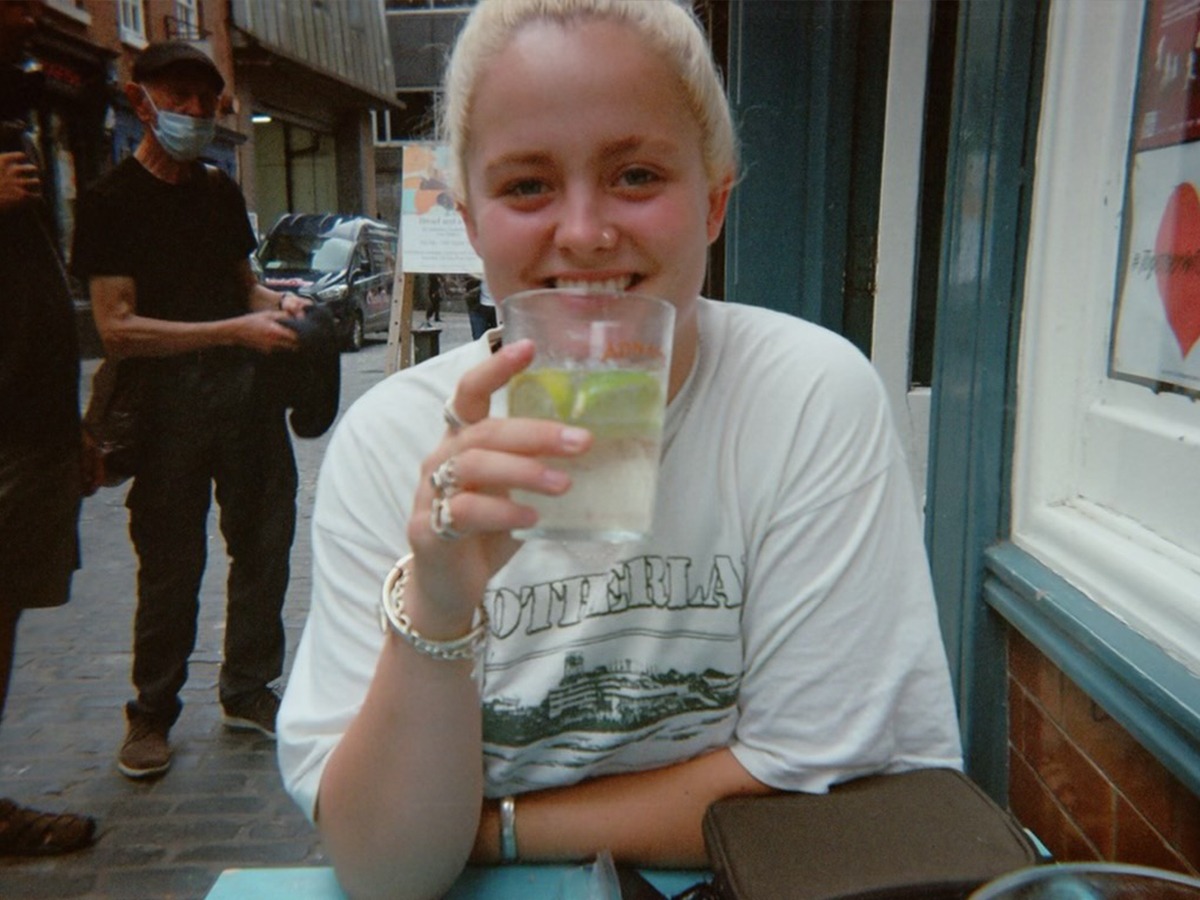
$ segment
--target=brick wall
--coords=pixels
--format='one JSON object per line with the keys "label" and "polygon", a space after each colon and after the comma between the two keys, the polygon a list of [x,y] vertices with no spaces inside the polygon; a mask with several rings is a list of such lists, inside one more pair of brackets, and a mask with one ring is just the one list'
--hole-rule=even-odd
{"label": "brick wall", "polygon": [[1106,713],[1023,637],[1009,630],[1009,746],[1010,768],[1009,799],[1013,813],[1045,843],[1058,861],[1104,860],[1146,865],[1197,875],[1200,870],[1200,802]]}

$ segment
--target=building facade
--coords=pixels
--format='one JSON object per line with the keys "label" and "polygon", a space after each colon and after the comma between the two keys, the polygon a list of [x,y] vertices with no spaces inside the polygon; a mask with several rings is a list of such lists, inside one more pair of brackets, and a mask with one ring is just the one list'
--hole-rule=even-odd
{"label": "building facade", "polygon": [[43,0],[42,26],[33,40],[32,54],[46,74],[45,101],[37,112],[38,138],[47,166],[48,191],[64,256],[70,251],[75,193],[132,152],[143,131],[122,91],[137,53],[153,40],[186,39],[210,56],[224,75],[227,87],[217,119],[217,136],[205,156],[241,183],[251,214],[261,229],[284,212],[325,212],[376,213],[371,109],[399,109],[385,36],[382,0],[334,0],[296,3],[285,0]]}
{"label": "building facade", "polygon": [[736,0],[706,5],[727,18],[729,82],[745,147],[745,172],[731,206],[725,258],[727,298],[809,317],[847,335],[870,355],[887,386],[924,507],[927,540],[971,774],[1039,836],[1058,860],[1116,860],[1196,873],[1200,866],[1200,627],[1200,292],[1194,291],[1196,192],[1200,10],[1195,3],[1152,0],[967,0],[789,4]]}
{"label": "building facade", "polygon": [[378,216],[371,110],[398,110],[381,0],[318,0],[302,3],[285,0],[227,0],[228,28],[232,53],[238,122],[248,141],[241,147],[243,186],[263,232],[283,213],[339,213]]}

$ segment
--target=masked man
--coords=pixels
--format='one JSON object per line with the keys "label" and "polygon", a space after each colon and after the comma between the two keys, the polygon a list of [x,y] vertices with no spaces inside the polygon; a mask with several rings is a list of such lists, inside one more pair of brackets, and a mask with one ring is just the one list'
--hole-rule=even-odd
{"label": "masked man", "polygon": [[239,187],[226,176],[198,159],[212,139],[224,77],[205,54],[185,42],[152,43],[138,56],[125,94],[146,130],[136,152],[93,186],[80,201],[73,257],[75,272],[87,281],[97,328],[108,357],[121,360],[118,378],[132,378],[141,391],[137,468],[126,502],[130,515],[130,534],[139,560],[132,674],[137,697],[126,705],[127,731],[116,765],[130,779],[161,775],[171,764],[170,730],[181,712],[180,693],[196,638],[199,590],[206,561],[206,524],[213,488],[220,508],[220,527],[230,559],[223,658],[218,689],[226,726],[274,736],[278,697],[271,684],[282,675],[285,645],[282,614],[295,521],[296,468],[281,402],[264,382],[265,355],[297,348],[297,333],[284,322],[303,313],[307,300],[274,292],[257,283],[247,259],[256,244]]}

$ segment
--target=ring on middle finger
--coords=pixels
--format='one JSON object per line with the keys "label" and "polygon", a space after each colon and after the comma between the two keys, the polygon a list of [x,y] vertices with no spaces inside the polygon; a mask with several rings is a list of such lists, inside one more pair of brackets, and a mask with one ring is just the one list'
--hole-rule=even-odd
{"label": "ring on middle finger", "polygon": [[449,504],[449,497],[439,496],[432,501],[430,515],[430,525],[435,534],[443,540],[452,541],[462,537],[462,533],[456,529],[454,521]]}
{"label": "ring on middle finger", "polygon": [[430,476],[430,481],[438,497],[449,497],[458,492],[460,486],[457,475],[455,457],[451,455],[437,467]]}

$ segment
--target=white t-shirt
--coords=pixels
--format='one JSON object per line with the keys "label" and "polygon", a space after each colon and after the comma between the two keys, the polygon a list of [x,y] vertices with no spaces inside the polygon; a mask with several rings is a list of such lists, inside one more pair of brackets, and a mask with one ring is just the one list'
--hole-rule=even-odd
{"label": "white t-shirt", "polygon": [[[928,766],[961,767],[961,752],[950,682],[911,487],[880,383],[868,361],[844,339],[802,320],[758,308],[700,300],[698,313],[701,341],[696,366],[667,411],[653,536],[643,541],[617,546],[529,542],[489,584],[484,601],[492,620],[482,672],[485,792],[490,797],[576,782],[597,775],[658,767],[725,745],[754,777],[778,789],[817,792],[856,776]],[[331,442],[321,471],[313,524],[313,601],[279,717],[279,758],[286,787],[311,817],[324,763],[361,705],[383,643],[377,609],[380,585],[396,558],[406,552],[405,524],[422,461],[443,437],[441,407],[462,374],[488,354],[487,337],[381,381],[348,411]],[[503,396],[496,396],[492,413],[503,414]]]}

